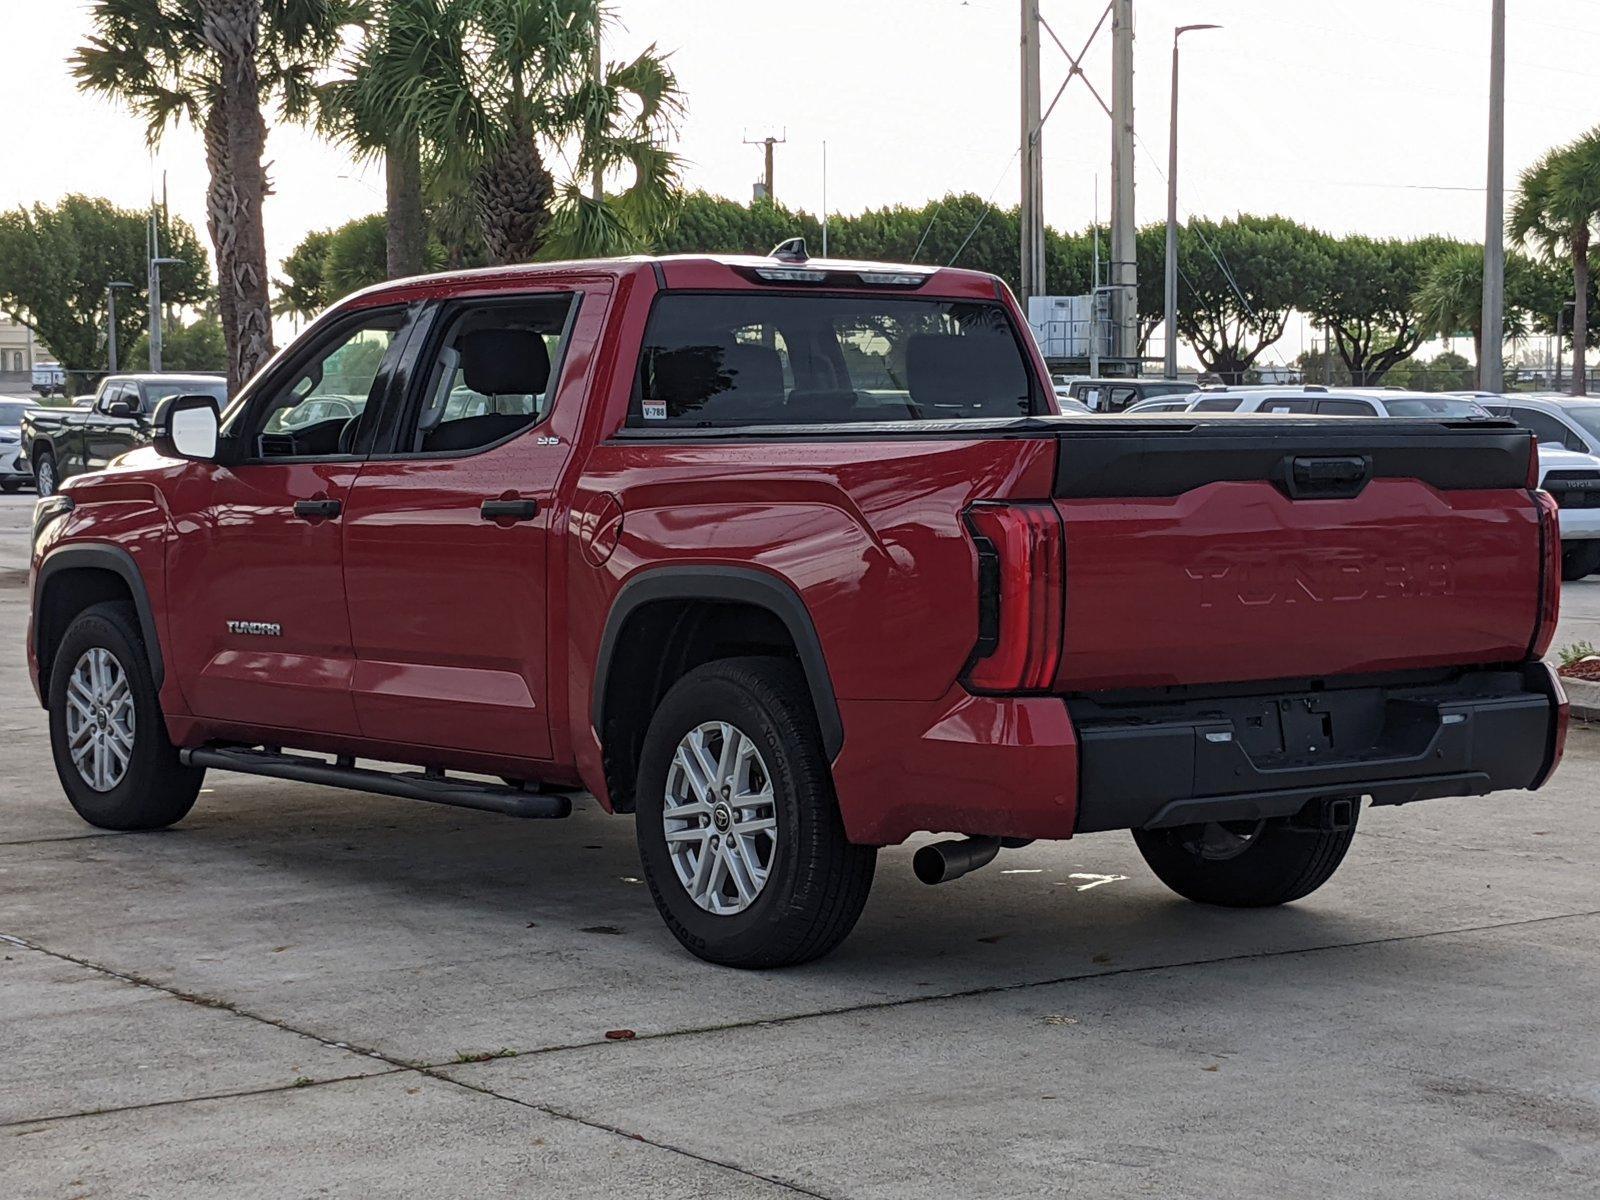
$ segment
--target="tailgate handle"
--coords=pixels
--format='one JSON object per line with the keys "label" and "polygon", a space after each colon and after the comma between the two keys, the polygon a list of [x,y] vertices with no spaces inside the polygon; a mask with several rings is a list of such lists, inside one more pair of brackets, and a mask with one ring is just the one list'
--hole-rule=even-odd
{"label": "tailgate handle", "polygon": [[1336,499],[1351,498],[1360,494],[1370,480],[1372,471],[1372,457],[1364,455],[1340,456],[1288,456],[1284,461],[1283,485],[1286,492],[1292,499]]}

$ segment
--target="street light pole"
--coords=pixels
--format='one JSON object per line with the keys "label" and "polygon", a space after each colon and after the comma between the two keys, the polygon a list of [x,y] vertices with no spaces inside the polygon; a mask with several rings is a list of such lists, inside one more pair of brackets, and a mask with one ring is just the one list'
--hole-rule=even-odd
{"label": "street light pole", "polygon": [[149,340],[149,370],[156,374],[162,371],[163,327],[161,316],[161,295],[160,272],[161,266],[183,264],[183,259],[167,257],[151,257],[148,267],[148,280],[150,311]]}
{"label": "street light pole", "polygon": [[1221,28],[1213,24],[1184,25],[1174,30],[1172,55],[1171,110],[1170,116],[1164,310],[1165,314],[1165,361],[1164,378],[1177,379],[1177,298],[1178,290],[1177,199],[1179,110],[1179,39],[1185,32]]}
{"label": "street light pole", "polygon": [[122,281],[113,281],[106,285],[107,307],[107,325],[108,341],[107,345],[108,371],[113,374],[118,371],[118,359],[116,309],[116,291],[120,289],[131,289],[133,284]]}

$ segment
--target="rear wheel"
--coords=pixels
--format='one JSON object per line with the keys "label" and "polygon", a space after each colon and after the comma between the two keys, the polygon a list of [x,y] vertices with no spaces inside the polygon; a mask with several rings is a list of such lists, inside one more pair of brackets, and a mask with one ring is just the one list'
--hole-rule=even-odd
{"label": "rear wheel", "polygon": [[59,480],[53,455],[48,452],[42,452],[35,461],[35,486],[38,496],[45,497],[54,494],[58,486]]}
{"label": "rear wheel", "polygon": [[115,831],[160,829],[179,821],[193,807],[205,770],[184,766],[168,739],[137,618],[130,603],[107,602],[91,606],[73,620],[54,655],[49,686],[49,719],[53,756],[60,781],[75,810],[90,824]]}
{"label": "rear wheel", "polygon": [[876,849],[847,841],[809,696],[798,668],[780,659],[746,658],[716,661],[691,671],[670,689],[654,715],[642,749],[636,796],[638,833],[643,870],[663,920],[688,950],[709,962],[748,968],[788,966],[821,957],[847,936],[864,907],[875,868]]}
{"label": "rear wheel", "polygon": [[1342,861],[1354,835],[1359,802],[1352,802],[1349,827],[1335,830],[1314,829],[1296,825],[1296,818],[1219,822],[1168,829],[1132,831],[1137,847],[1157,877],[1175,892],[1195,902],[1232,907],[1268,907],[1293,901],[1310,894],[1328,880]]}
{"label": "rear wheel", "polygon": [[1600,539],[1595,540],[1567,541],[1562,544],[1562,577],[1564,581],[1574,581],[1582,579],[1600,570]]}

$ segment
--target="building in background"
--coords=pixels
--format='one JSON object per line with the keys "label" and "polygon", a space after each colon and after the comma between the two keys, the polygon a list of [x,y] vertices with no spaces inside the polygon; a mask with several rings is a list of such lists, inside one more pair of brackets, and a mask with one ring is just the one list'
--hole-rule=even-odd
{"label": "building in background", "polygon": [[0,389],[26,391],[30,386],[32,369],[37,358],[41,356],[32,329],[17,323],[4,314],[0,314]]}

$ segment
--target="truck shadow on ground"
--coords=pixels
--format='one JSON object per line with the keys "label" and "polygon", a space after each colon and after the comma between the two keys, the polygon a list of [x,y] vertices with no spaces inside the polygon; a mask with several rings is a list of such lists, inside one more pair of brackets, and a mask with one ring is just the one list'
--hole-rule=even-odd
{"label": "truck shadow on ground", "polygon": [[[460,961],[526,954],[531,962],[559,958],[576,985],[594,959],[623,959],[639,970],[718,970],[692,960],[662,925],[641,875],[630,817],[606,815],[587,797],[564,822],[525,822],[340,793],[216,776],[193,814],[172,832],[66,842],[58,852],[94,872],[126,877],[145,903],[200,903],[234,908],[232,936],[316,942],[328,951],[353,938],[378,958],[387,940],[404,940],[406,958]],[[963,990],[1161,965],[1377,940],[1410,932],[1393,911],[1368,904],[1358,913],[1328,892],[1280,910],[1243,911],[1203,908],[1173,897],[1151,876],[1126,835],[1098,835],[1070,843],[1035,843],[958,882],[931,888],[916,881],[910,868],[913,845],[882,850],[872,897],[853,935],[827,960],[767,976],[850,993]],[[718,971],[725,979],[763,976]]]}

